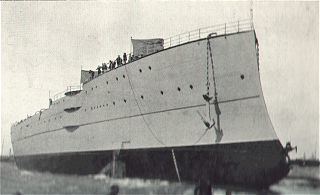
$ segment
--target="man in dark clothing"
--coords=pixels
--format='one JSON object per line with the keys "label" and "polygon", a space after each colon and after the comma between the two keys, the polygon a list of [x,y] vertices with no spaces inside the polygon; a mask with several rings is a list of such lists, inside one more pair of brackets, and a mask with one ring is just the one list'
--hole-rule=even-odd
{"label": "man in dark clothing", "polygon": [[116,66],[116,59],[113,63],[113,66],[112,66],[114,70]]}
{"label": "man in dark clothing", "polygon": [[89,73],[91,73],[91,79],[95,78],[94,77],[94,71],[90,70]]}
{"label": "man in dark clothing", "polygon": [[99,65],[97,69],[98,71],[98,75],[102,74],[101,73],[101,67]]}
{"label": "man in dark clothing", "polygon": [[127,54],[125,53],[124,52],[123,57],[124,64],[126,64],[127,60]]}
{"label": "man in dark clothing", "polygon": [[109,70],[113,69],[113,63],[110,59],[109,62]]}
{"label": "man in dark clothing", "polygon": [[107,70],[107,64],[106,63],[102,63],[102,70],[103,72]]}
{"label": "man in dark clothing", "polygon": [[212,186],[210,182],[211,181],[208,181],[200,180],[199,183],[194,190],[194,195],[212,195]]}
{"label": "man in dark clothing", "polygon": [[112,185],[110,188],[110,193],[107,195],[118,195],[119,191],[119,186],[117,185]]}
{"label": "man in dark clothing", "polygon": [[121,64],[121,59],[119,54],[116,60],[118,68]]}
{"label": "man in dark clothing", "polygon": [[132,62],[132,57],[130,52],[128,62]]}

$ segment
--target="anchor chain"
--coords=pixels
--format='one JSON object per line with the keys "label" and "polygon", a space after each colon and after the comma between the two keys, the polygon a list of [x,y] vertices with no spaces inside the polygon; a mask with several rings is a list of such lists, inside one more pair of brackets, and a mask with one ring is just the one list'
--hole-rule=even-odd
{"label": "anchor chain", "polygon": [[[220,125],[220,119],[221,111],[219,107],[218,100],[218,95],[217,91],[215,73],[214,68],[213,57],[210,42],[210,38],[213,33],[212,33],[208,35],[207,40],[207,68],[207,84],[206,82],[207,89],[207,93],[203,95],[204,100],[206,101],[208,112],[209,121],[204,121],[205,124],[208,128],[213,126],[215,130],[216,134],[216,138],[215,142],[218,143],[221,141],[223,134],[223,132]],[[213,118],[211,118],[210,106],[210,102],[213,98],[213,97],[210,97],[210,87],[209,68],[209,56],[210,58],[211,65],[212,71],[213,83],[214,93],[214,101],[213,103],[215,107],[215,111],[217,118],[217,127],[215,126],[215,122]]]}

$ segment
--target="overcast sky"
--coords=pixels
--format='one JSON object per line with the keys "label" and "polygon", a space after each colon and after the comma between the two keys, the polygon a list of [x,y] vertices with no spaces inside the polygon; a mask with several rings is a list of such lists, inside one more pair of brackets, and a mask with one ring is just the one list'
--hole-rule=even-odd
{"label": "overcast sky", "polygon": [[[10,127],[12,123],[34,113],[42,108],[48,107],[48,95],[62,91],[69,85],[75,85],[79,84],[81,66],[85,69],[94,69],[100,64],[114,58],[119,54],[130,51],[130,37],[141,38],[167,37],[198,28],[250,17],[250,2],[196,2],[190,1],[168,2],[127,1],[106,3],[105,2],[1,2],[1,143],[4,139],[4,153],[8,153],[11,146],[10,141]],[[255,28],[260,46],[260,70],[262,86],[269,114],[277,134],[282,143],[291,140],[293,145],[298,145],[298,153],[291,156],[296,157],[302,157],[305,151],[307,157],[316,151],[318,157],[319,149],[319,20],[319,8],[317,2],[267,2],[253,2],[253,10]]]}

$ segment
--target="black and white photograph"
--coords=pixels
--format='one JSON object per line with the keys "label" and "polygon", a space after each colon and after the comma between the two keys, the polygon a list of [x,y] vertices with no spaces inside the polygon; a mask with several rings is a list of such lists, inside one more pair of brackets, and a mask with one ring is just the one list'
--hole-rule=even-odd
{"label": "black and white photograph", "polygon": [[130,194],[211,195],[274,194],[278,195],[301,194],[320,194],[319,129],[319,1],[241,1],[185,0],[177,1],[113,0],[109,1],[1,1],[1,126],[0,193],[17,195],[32,194],[98,194],[111,195]]}

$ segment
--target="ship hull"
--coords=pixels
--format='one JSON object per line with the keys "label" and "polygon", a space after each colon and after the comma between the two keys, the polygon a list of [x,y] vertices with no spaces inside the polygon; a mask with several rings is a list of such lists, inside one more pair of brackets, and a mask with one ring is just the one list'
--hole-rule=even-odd
{"label": "ship hull", "polygon": [[[115,151],[120,151],[118,161],[124,163],[127,177],[146,178],[156,178],[170,180],[178,180],[172,150],[175,154],[177,167],[182,181],[196,182],[200,179],[208,179],[214,184],[226,184],[259,187],[265,187],[285,176],[288,172],[285,154],[271,123],[264,100],[260,81],[258,60],[257,41],[254,30],[190,42],[163,50],[127,64],[91,80],[83,85],[83,90],[73,96],[66,96],[54,101],[49,108],[12,126],[11,136],[16,162],[20,168],[74,174],[97,174],[112,161]],[[204,94],[214,94],[217,92],[218,109],[211,101],[209,105],[204,98]],[[214,72],[208,61],[208,43],[210,43],[214,62]],[[207,126],[208,121],[215,121],[221,128],[220,132]]]}
{"label": "ship hull", "polygon": [[[207,180],[214,184],[233,185],[246,186],[254,188],[264,188],[279,180],[287,174],[289,170],[285,155],[279,140],[274,140],[270,141],[264,141],[224,144],[189,146],[170,148],[158,148],[123,150],[119,153],[118,160],[125,164],[125,176],[139,178],[164,179],[172,181],[179,181],[174,163],[172,152],[173,149],[176,160],[178,171],[183,182],[196,182],[200,180]],[[79,174],[98,174],[108,163],[112,163],[113,155],[113,151],[93,151],[91,152],[65,153],[63,154],[49,154],[26,156],[16,156],[15,160],[18,166],[23,169],[55,172],[56,173]]]}

